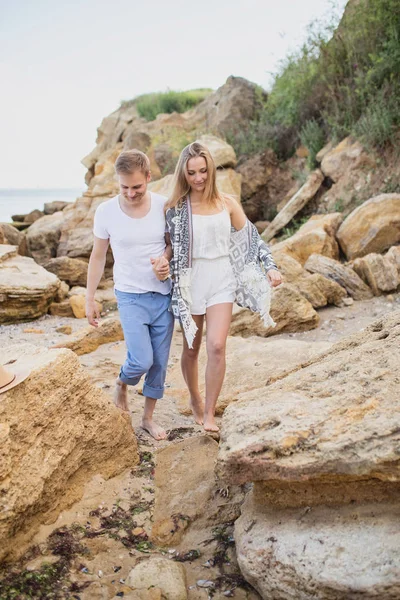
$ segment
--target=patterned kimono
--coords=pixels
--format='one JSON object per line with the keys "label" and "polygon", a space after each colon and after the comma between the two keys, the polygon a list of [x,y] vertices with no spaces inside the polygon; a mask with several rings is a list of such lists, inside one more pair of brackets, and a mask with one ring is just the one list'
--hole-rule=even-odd
{"label": "patterned kimono", "polygon": [[[269,314],[271,298],[271,289],[265,274],[270,269],[277,269],[268,246],[263,242],[255,226],[248,219],[243,228],[238,231],[232,228],[230,246],[230,260],[237,283],[235,302],[239,305],[259,313],[266,327],[276,325]],[[168,209],[166,213],[167,230],[170,234],[173,252],[173,257],[171,261],[171,269],[173,280],[172,300],[171,305],[174,316],[180,320],[189,348],[192,348],[197,327],[190,313],[191,298],[190,294],[191,280],[193,232],[191,205],[187,198],[183,198],[176,207]]]}

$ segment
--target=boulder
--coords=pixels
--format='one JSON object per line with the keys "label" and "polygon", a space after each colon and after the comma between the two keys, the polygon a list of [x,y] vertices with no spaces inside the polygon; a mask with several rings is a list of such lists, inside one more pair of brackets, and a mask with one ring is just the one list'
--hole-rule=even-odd
{"label": "boulder", "polygon": [[359,169],[362,167],[369,167],[373,166],[373,161],[366,153],[363,147],[359,142],[347,137],[332,149],[324,148],[319,156],[321,160],[321,169],[324,175],[330,178],[333,182],[337,182],[351,171]]}
{"label": "boulder", "polygon": [[31,320],[39,317],[46,313],[60,286],[60,281],[55,275],[47,271],[30,258],[17,255],[17,247],[4,246],[0,256],[0,323],[14,323]]}
{"label": "boulder", "polygon": [[172,444],[156,452],[155,487],[155,501],[151,537],[154,542],[162,546],[174,546],[180,543],[185,532],[195,529],[201,531],[210,526],[214,526],[234,520],[239,516],[240,506],[245,495],[242,490],[232,487],[229,496],[225,497],[217,493],[220,486],[214,475],[214,468],[218,452],[218,443],[209,436],[197,436]]}
{"label": "boulder", "polygon": [[[317,342],[309,343],[304,341],[272,338],[267,340],[259,337],[253,337],[245,339],[234,336],[227,336],[227,361],[225,378],[216,408],[216,414],[220,416],[229,404],[236,401],[241,393],[267,384],[269,380],[278,374],[310,359],[313,354],[328,348],[330,344],[323,342]],[[173,365],[168,374],[168,386],[164,395],[174,398],[180,413],[186,415],[192,415],[188,402],[189,398],[187,388],[183,378],[179,361]],[[207,358],[205,342],[201,347],[199,358],[199,370],[200,392],[204,397],[204,377]]]}
{"label": "boulder", "polygon": [[41,265],[57,255],[57,249],[61,234],[61,229],[64,219],[64,212],[56,212],[56,213],[42,217],[32,224],[27,231],[26,237],[29,254],[33,257],[35,261]]}
{"label": "boulder", "polygon": [[42,217],[44,216],[44,212],[40,210],[36,209],[24,216],[24,223],[32,224]]}
{"label": "boulder", "polygon": [[183,565],[166,558],[152,556],[137,564],[130,572],[125,582],[127,586],[139,591],[146,591],[152,587],[159,588],[162,594],[162,598],[166,600],[187,600],[186,579]]}
{"label": "boulder", "polygon": [[55,301],[57,302],[61,302],[67,298],[69,290],[70,289],[68,285],[65,281],[61,281],[60,286],[55,297]]}
{"label": "boulder", "polygon": [[49,310],[49,314],[53,316],[65,317],[74,318],[74,314],[68,298],[67,300],[57,301],[50,304]]}
{"label": "boulder", "polygon": [[113,318],[104,319],[96,329],[96,327],[88,326],[77,332],[73,338],[59,344],[54,347],[57,348],[67,348],[73,351],[78,355],[81,355],[92,352],[97,349],[100,345],[111,342],[120,341],[124,339],[121,325],[119,319],[112,317]]}
{"label": "boulder", "polygon": [[400,481],[398,466],[398,430],[397,426],[400,397],[400,381],[397,376],[400,366],[398,347],[400,332],[400,311],[396,311],[372,324],[364,330],[341,341],[269,386],[246,392],[224,411],[218,466],[218,472],[221,478],[232,483],[243,483],[247,481],[307,481],[316,480],[330,482],[375,479],[385,482]]}
{"label": "boulder", "polygon": [[372,598],[395,599],[400,591],[400,557],[396,551],[400,541],[399,527],[400,474],[398,467],[400,381],[397,375],[400,365],[398,346],[400,334],[400,310],[376,321],[364,330],[341,341],[298,367],[280,375],[269,385],[241,394],[237,402],[229,406],[223,415],[217,475],[227,484],[255,483],[242,509],[242,514],[235,526],[236,551],[242,574],[259,592],[263,598],[316,600]]}
{"label": "boulder", "polygon": [[59,513],[81,497],[85,486],[96,473],[108,478],[138,463],[137,442],[130,423],[103,393],[93,384],[74,353],[67,350],[49,350],[30,345],[18,345],[0,349],[0,360],[1,364],[10,364],[10,369],[30,369],[30,375],[25,381],[1,396],[0,411],[1,451],[0,486],[2,491],[0,505],[2,517],[0,525],[0,560],[13,558],[22,552],[24,546],[42,524],[54,521]]}
{"label": "boulder", "polygon": [[[357,600],[361,598],[368,600],[393,600],[400,595],[400,563],[398,549],[400,541],[398,522],[400,515],[398,500],[390,494],[374,497],[371,493],[369,502],[359,502],[359,496],[364,482],[359,482],[354,488],[347,504],[339,506],[309,504],[290,508],[277,506],[271,503],[267,505],[260,498],[259,483],[250,494],[244,504],[241,518],[235,522],[236,553],[241,571],[247,581],[257,589],[263,599],[286,600]],[[331,484],[331,499],[338,499],[341,490]],[[301,499],[305,497],[304,489],[292,488]],[[278,494],[282,504],[286,496]]]}
{"label": "boulder", "polygon": [[324,179],[324,176],[318,168],[310,174],[306,182],[290,200],[272,221],[261,236],[267,241],[271,240],[279,231],[293,219],[299,211],[303,209],[306,204],[313,198],[321,186]]}
{"label": "boulder", "polygon": [[299,292],[293,284],[288,283],[284,283],[273,291],[272,297],[270,314],[277,326],[265,328],[259,315],[243,308],[234,313],[230,329],[230,335],[239,335],[246,337],[255,335],[263,337],[267,337],[273,335],[283,332],[292,332],[305,331],[316,328],[318,326],[320,319],[310,302]]}
{"label": "boulder", "polygon": [[364,300],[372,297],[373,295],[371,290],[362,280],[352,268],[346,266],[335,260],[318,254],[314,254],[309,257],[304,266],[306,270],[312,273],[318,273],[329,279],[331,279],[336,282],[345,289],[350,296],[355,300]]}
{"label": "boulder", "polygon": [[233,147],[223,140],[213,135],[206,134],[199,137],[197,141],[206,146],[210,152],[215,164],[216,168],[235,168],[237,161],[236,155]]}
{"label": "boulder", "polygon": [[72,204],[71,202],[59,201],[53,201],[44,204],[44,209],[43,211],[45,215],[49,215],[63,210],[68,206]]}
{"label": "boulder", "polygon": [[400,241],[400,194],[382,194],[364,202],[350,214],[341,225],[337,233],[337,238],[344,253],[349,260],[364,256],[370,253],[381,253]]}
{"label": "boulder", "polygon": [[82,260],[65,256],[54,258],[43,264],[43,267],[47,270],[55,274],[60,280],[65,281],[68,285],[73,286],[86,285],[87,277],[88,263]]}
{"label": "boulder", "polygon": [[[86,301],[84,296],[80,295],[69,295],[69,301],[75,318],[81,319],[86,317]],[[102,305],[95,301],[96,307],[101,314],[102,311]]]}
{"label": "boulder", "polygon": [[[95,293],[95,299],[98,303],[102,305],[103,310],[117,310],[117,301],[114,292],[113,287],[108,287],[104,289],[97,289]],[[85,287],[75,286],[69,290],[68,296],[82,296],[86,299],[86,293],[87,291]]]}
{"label": "boulder", "polygon": [[27,255],[26,234],[17,230],[14,226],[4,223],[0,223],[0,244],[7,244],[18,247],[18,253],[21,255]]}
{"label": "boulder", "polygon": [[[400,285],[400,273],[395,260],[391,260],[391,256],[395,254],[393,253],[388,258],[388,254],[384,256],[380,254],[372,253],[360,258],[351,261],[350,266],[371,289],[374,295],[379,295],[385,292],[391,292],[396,290]],[[400,247],[393,247],[393,251],[397,249],[397,253],[400,258]]]}
{"label": "boulder", "polygon": [[335,235],[343,219],[341,213],[331,213],[323,215],[313,215],[307,222],[302,225],[296,233],[283,241],[275,244],[271,247],[274,256],[279,253],[284,252],[299,261],[303,266],[311,254],[319,254],[337,260],[339,259],[339,247]]}

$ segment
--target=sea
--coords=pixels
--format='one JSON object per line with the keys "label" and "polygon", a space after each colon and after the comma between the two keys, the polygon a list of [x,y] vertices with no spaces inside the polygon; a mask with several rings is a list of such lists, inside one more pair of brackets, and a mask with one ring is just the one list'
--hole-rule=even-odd
{"label": "sea", "polygon": [[69,202],[73,202],[82,195],[84,189],[37,189],[0,189],[0,223],[8,223],[12,222],[11,216],[18,214],[27,214],[35,209],[43,210],[44,203],[51,202],[55,200],[59,200]]}

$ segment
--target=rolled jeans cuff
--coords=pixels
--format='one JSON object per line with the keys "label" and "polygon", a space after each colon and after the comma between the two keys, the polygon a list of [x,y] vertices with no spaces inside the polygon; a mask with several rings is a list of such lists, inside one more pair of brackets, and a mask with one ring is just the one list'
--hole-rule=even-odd
{"label": "rolled jeans cuff", "polygon": [[144,382],[143,389],[143,394],[146,398],[147,397],[154,399],[158,399],[157,400],[162,398],[164,393],[164,388],[156,388],[152,387],[145,383]]}
{"label": "rolled jeans cuff", "polygon": [[127,385],[136,386],[139,382],[142,376],[142,375],[135,377],[132,378],[126,377],[121,369],[119,376],[120,381]]}

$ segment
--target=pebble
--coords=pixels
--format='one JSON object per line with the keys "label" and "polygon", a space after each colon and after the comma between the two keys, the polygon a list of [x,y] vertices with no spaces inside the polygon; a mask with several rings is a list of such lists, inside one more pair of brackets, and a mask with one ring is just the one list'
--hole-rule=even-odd
{"label": "pebble", "polygon": [[214,582],[210,580],[200,580],[196,581],[197,586],[203,588],[209,588],[214,587]]}
{"label": "pebble", "polygon": [[23,328],[23,333],[27,333],[42,334],[44,333],[44,330],[40,329],[32,328],[25,328],[24,330]]}

